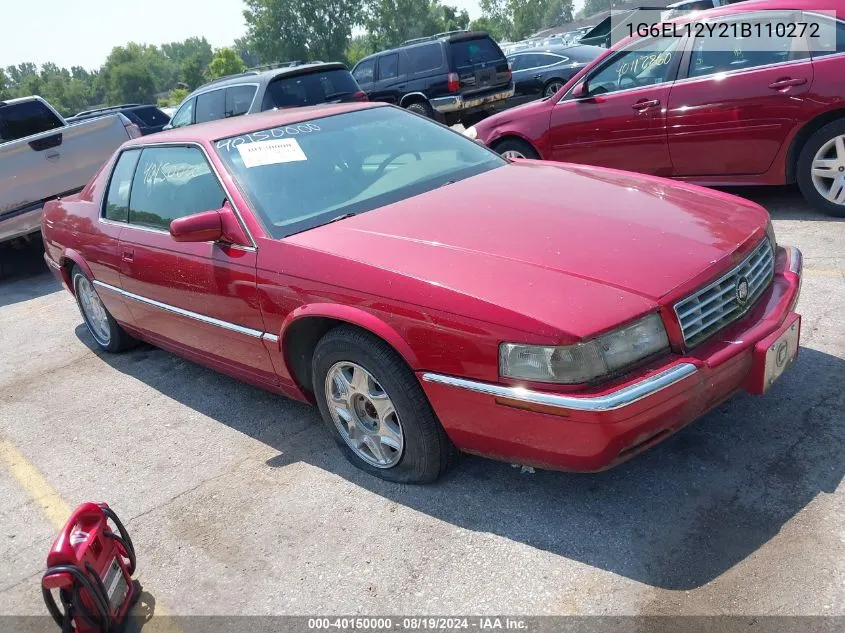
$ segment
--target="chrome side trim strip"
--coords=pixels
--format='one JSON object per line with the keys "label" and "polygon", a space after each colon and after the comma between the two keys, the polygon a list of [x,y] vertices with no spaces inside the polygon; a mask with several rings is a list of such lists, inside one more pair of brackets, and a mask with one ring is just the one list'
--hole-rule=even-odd
{"label": "chrome side trim strip", "polygon": [[573,396],[534,391],[519,387],[510,387],[502,385],[486,383],[432,373],[424,373],[422,377],[424,381],[438,383],[492,396],[563,409],[596,412],[613,410],[628,406],[676,383],[697,372],[696,366],[691,363],[680,363],[641,381],[610,393],[598,396]]}
{"label": "chrome side trim strip", "polygon": [[255,338],[260,338],[266,334],[262,331],[256,330],[211,317],[203,315],[167,304],[132,293],[97,280],[92,281],[96,286],[107,289],[139,302],[159,308],[169,312],[238,333]]}
{"label": "chrome side trim strip", "polygon": [[264,332],[266,333],[263,333],[262,338],[267,341],[272,343],[277,344],[279,340],[279,337],[275,335],[268,333]]}

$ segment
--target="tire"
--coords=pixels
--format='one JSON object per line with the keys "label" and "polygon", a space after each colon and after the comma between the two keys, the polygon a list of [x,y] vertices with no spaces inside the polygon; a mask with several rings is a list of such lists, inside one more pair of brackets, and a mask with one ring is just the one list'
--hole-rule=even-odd
{"label": "tire", "polygon": [[114,319],[102,303],[94,285],[78,266],[73,265],[71,271],[71,282],[77,304],[87,329],[100,349],[107,352],[116,353],[124,351],[136,346],[139,342],[124,330]]}
{"label": "tire", "polygon": [[[416,378],[400,356],[385,342],[371,334],[351,326],[341,326],[330,331],[319,341],[312,359],[312,373],[315,396],[323,420],[342,452],[353,465],[375,476],[392,482],[420,484],[433,482],[456,462],[458,452],[442,428]],[[395,414],[381,415],[381,411],[391,411]],[[374,451],[373,444],[380,447]]]}
{"label": "tire", "polygon": [[406,106],[406,109],[411,112],[415,113],[430,119],[434,119],[434,111],[430,104],[426,101],[415,101]]}
{"label": "tire", "polygon": [[494,150],[506,158],[514,158],[539,159],[540,157],[534,148],[526,142],[519,139],[512,138],[501,141],[495,145]]}
{"label": "tire", "polygon": [[550,97],[557,93],[564,84],[565,82],[559,79],[553,79],[546,83],[543,89],[543,97],[546,98]]}
{"label": "tire", "polygon": [[[819,211],[828,215],[841,218],[845,217],[845,119],[840,119],[826,125],[814,133],[806,142],[801,150],[796,168],[798,184],[806,200]],[[826,160],[825,171],[830,171],[831,177],[820,177],[814,174],[814,163],[821,159]]]}

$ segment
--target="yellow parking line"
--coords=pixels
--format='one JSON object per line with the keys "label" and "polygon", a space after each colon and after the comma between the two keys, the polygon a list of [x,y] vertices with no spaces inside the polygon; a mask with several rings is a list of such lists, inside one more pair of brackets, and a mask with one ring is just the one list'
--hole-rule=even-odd
{"label": "yellow parking line", "polygon": [[70,509],[58,493],[46,480],[41,474],[12,443],[7,440],[0,440],[0,458],[9,473],[41,509],[45,516],[54,528],[62,529],[70,514]]}
{"label": "yellow parking line", "polygon": [[[34,465],[8,440],[0,440],[0,461],[11,476],[41,509],[44,515],[55,529],[59,530],[63,528],[71,512],[69,507],[58,493],[47,481]],[[180,629],[171,619],[163,620],[152,617],[144,628],[154,633],[181,633]],[[155,616],[162,617],[167,617],[168,611],[160,600],[156,598]]]}

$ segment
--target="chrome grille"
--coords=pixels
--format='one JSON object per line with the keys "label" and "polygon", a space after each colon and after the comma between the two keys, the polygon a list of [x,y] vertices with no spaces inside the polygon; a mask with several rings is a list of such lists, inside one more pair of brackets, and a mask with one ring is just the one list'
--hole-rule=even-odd
{"label": "chrome grille", "polygon": [[[687,347],[691,347],[700,343],[725,326],[741,317],[755,302],[771,281],[774,270],[774,256],[773,249],[768,239],[764,239],[746,259],[726,274],[688,297],[675,304],[675,309]],[[743,277],[748,281],[748,297],[744,304],[740,304],[737,297],[738,284]]]}

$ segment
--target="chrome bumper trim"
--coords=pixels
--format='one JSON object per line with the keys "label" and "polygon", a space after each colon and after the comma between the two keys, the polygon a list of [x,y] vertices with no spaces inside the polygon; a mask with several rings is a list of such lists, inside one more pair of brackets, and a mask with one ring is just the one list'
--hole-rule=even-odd
{"label": "chrome bumper trim", "polygon": [[696,366],[691,363],[680,363],[633,384],[612,392],[598,396],[573,396],[534,391],[519,387],[510,387],[502,385],[486,383],[432,373],[423,373],[422,381],[438,383],[492,396],[539,405],[571,410],[597,412],[613,410],[628,406],[642,399],[650,396],[696,373]]}
{"label": "chrome bumper trim", "polygon": [[127,298],[159,308],[168,312],[182,316],[204,323],[212,325],[241,334],[255,338],[261,338],[265,336],[273,336],[261,331],[249,328],[225,321],[196,313],[191,311],[167,304],[135,294],[94,279],[93,283],[98,287],[106,289],[117,293]]}
{"label": "chrome bumper trim", "polygon": [[514,95],[514,88],[512,86],[505,90],[479,97],[466,99],[462,96],[458,95],[436,98],[430,100],[431,106],[439,112],[443,113],[464,110],[476,107],[488,103],[508,99]]}

